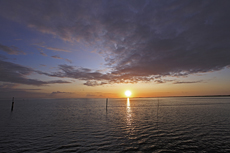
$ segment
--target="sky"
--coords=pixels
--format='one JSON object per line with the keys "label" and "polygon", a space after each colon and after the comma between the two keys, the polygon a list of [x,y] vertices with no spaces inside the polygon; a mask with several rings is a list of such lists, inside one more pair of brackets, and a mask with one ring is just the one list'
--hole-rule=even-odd
{"label": "sky", "polygon": [[230,95],[230,15],[230,0],[201,0],[197,1],[191,0],[48,0],[19,0],[0,0],[0,98],[10,98],[14,97],[21,98],[120,98],[125,97],[124,92],[129,89],[132,93],[132,97],[191,96],[214,95]]}

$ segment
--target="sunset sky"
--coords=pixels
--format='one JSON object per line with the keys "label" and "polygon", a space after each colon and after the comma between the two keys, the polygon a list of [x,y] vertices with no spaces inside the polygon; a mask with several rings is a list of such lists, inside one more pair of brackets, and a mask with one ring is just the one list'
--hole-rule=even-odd
{"label": "sunset sky", "polygon": [[38,0],[0,0],[0,98],[9,98],[13,97],[22,98],[116,98],[125,97],[124,91],[128,90],[132,91],[132,97],[184,96],[209,95],[230,95],[230,0],[224,0],[153,0]]}

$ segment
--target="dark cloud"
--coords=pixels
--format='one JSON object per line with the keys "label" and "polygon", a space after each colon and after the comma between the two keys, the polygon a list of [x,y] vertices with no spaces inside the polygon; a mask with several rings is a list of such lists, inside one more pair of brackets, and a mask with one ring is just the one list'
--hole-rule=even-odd
{"label": "dark cloud", "polygon": [[4,83],[0,82],[1,84],[0,85],[0,89],[5,89],[3,90],[11,89],[17,86],[16,84],[10,83]]}
{"label": "dark cloud", "polygon": [[72,61],[68,59],[65,59],[67,62],[72,63]]}
{"label": "dark cloud", "polygon": [[50,47],[43,44],[45,43],[35,43],[37,44],[33,44],[40,47],[42,48],[38,48],[38,49],[42,50],[40,49],[43,48],[54,51],[63,52],[72,52],[70,51],[65,49],[54,47]]}
{"label": "dark cloud", "polygon": [[0,54],[0,60],[4,60],[9,59],[5,56]]}
{"label": "dark cloud", "polygon": [[71,52],[68,50],[63,49],[59,48],[51,47],[47,47],[45,48],[51,50],[55,51],[59,51],[66,52]]}
{"label": "dark cloud", "polygon": [[[42,90],[40,89],[26,89],[20,88],[18,84],[10,83],[8,83],[0,82],[0,90],[1,96],[0,94],[0,99],[12,99],[12,97],[15,97],[16,99],[23,98],[31,98],[46,97],[47,95],[47,94],[39,92],[38,91]],[[34,92],[35,91],[37,92]]]}
{"label": "dark cloud", "polygon": [[60,56],[56,55],[50,57],[53,57],[51,58],[59,59],[63,59],[68,62],[71,63],[72,63],[72,61],[68,59],[61,58]]}
{"label": "dark cloud", "polygon": [[42,89],[24,89],[22,90],[31,91],[37,91]]}
{"label": "dark cloud", "polygon": [[6,90],[10,90],[13,91],[11,90],[18,91],[37,91],[42,89],[26,89],[16,88],[20,85],[19,84],[11,83],[6,83],[0,82],[0,89],[3,90],[8,91]]}
{"label": "dark cloud", "polygon": [[9,54],[13,55],[24,54],[25,56],[26,53],[22,51],[20,51],[17,47],[13,46],[9,46],[11,47],[0,44],[0,50],[1,50],[8,53]]}
{"label": "dark cloud", "polygon": [[41,50],[40,53],[42,56],[47,56],[47,54],[43,53],[45,52]]}
{"label": "dark cloud", "polygon": [[61,56],[55,55],[50,57],[53,57],[51,58],[60,59],[64,59],[60,57]]}
{"label": "dark cloud", "polygon": [[102,85],[110,83],[136,83],[140,81],[144,82],[148,82],[155,79],[154,78],[152,75],[152,77],[136,76],[134,77],[128,74],[120,75],[109,73],[102,73],[98,71],[92,71],[91,69],[85,68],[78,68],[73,66],[67,65],[59,65],[59,70],[58,72],[50,73],[46,73],[38,71],[37,72],[37,73],[45,75],[52,77],[68,78],[72,78],[81,80],[85,80],[87,82],[83,84],[89,86],[95,86]]}
{"label": "dark cloud", "polygon": [[63,94],[74,94],[71,92],[65,92],[55,91],[57,92],[53,92],[49,95],[53,96]]}
{"label": "dark cloud", "polygon": [[92,81],[86,81],[88,82],[84,83],[84,85],[91,86],[97,86],[106,84],[108,84],[104,82]]}
{"label": "dark cloud", "polygon": [[104,93],[98,92],[95,92],[91,93],[87,93],[86,96],[88,98],[101,97],[101,98],[105,97],[109,98],[107,97],[113,97],[117,96],[113,93]]}
{"label": "dark cloud", "polygon": [[172,84],[182,84],[195,83],[199,83],[203,82],[203,80],[200,80],[196,81],[177,81]]}
{"label": "dark cloud", "polygon": [[37,86],[49,84],[60,83],[71,83],[67,81],[58,80],[48,81],[41,81],[39,80],[26,78],[26,76],[27,76],[34,72],[37,73],[39,73],[31,68],[25,67],[20,65],[5,61],[0,60],[0,81],[4,82],[15,83],[31,85],[35,85]]}
{"label": "dark cloud", "polygon": [[165,81],[161,80],[154,80],[154,82],[159,83],[165,83]]}
{"label": "dark cloud", "polygon": [[91,94],[87,94],[86,97],[96,97],[98,95]]}
{"label": "dark cloud", "polygon": [[[0,1],[0,14],[4,17],[26,25],[41,32],[51,34],[64,40],[73,42],[80,41],[93,47],[104,57],[107,66],[112,70],[105,74],[82,69],[75,69],[62,64],[60,67],[61,73],[48,74],[54,76],[75,78],[90,81],[84,85],[99,84],[105,80],[109,83],[134,83],[140,81],[151,81],[157,76],[185,76],[194,73],[207,72],[219,70],[230,65],[230,33],[229,29],[230,25],[230,8],[230,1],[226,0],[218,1],[202,1],[186,0],[164,1],[155,0],[149,1],[141,1],[137,0],[127,1],[104,1],[96,0],[62,1],[56,0],[33,2],[35,1]],[[96,83],[89,83],[93,81],[100,81]]]}

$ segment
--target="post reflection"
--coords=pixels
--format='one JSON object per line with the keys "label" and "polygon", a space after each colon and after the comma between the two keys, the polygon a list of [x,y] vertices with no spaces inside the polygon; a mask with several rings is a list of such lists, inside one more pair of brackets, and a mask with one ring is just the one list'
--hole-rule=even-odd
{"label": "post reflection", "polygon": [[130,105],[130,101],[128,97],[127,100],[127,109],[126,107],[127,113],[126,112],[127,116],[126,114],[127,122],[127,126],[130,126],[131,124],[132,116],[131,112],[132,113]]}

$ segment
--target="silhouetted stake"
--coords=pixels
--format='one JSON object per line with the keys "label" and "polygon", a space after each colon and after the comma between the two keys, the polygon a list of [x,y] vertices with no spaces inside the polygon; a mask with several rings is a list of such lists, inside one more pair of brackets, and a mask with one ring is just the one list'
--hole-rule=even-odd
{"label": "silhouetted stake", "polygon": [[[157,111],[157,130],[159,134],[158,125],[158,115],[159,103],[159,98],[158,98]],[[158,134],[157,135],[158,137]]]}
{"label": "silhouetted stake", "polygon": [[159,103],[159,98],[158,98],[157,111],[157,121],[158,119],[158,115]]}
{"label": "silhouetted stake", "polygon": [[11,111],[13,111],[14,103],[14,98],[13,96],[12,103]]}
{"label": "silhouetted stake", "polygon": [[108,98],[106,98],[106,109],[107,111],[108,99]]}

